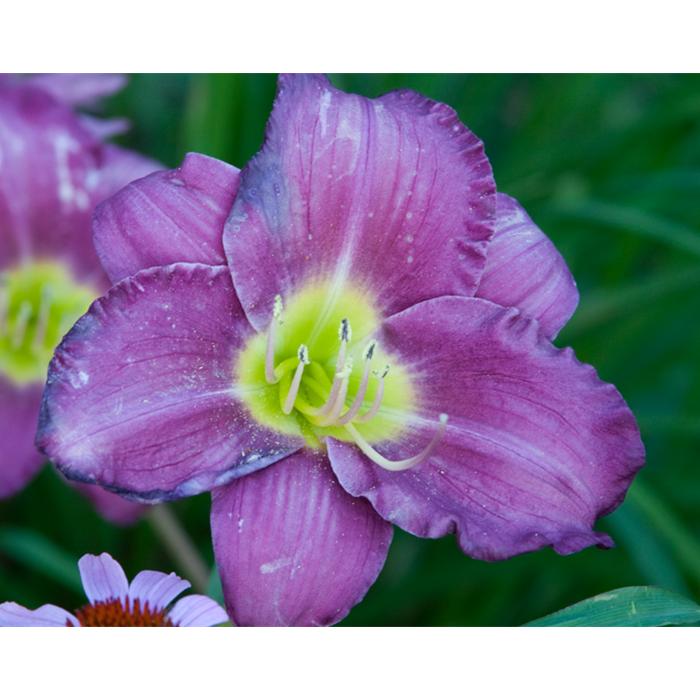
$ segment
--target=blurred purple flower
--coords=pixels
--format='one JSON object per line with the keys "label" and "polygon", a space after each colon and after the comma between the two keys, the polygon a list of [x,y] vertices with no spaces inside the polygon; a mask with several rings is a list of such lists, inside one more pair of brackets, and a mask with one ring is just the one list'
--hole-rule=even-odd
{"label": "blurred purple flower", "polygon": [[[124,77],[112,75],[43,75],[27,77],[0,75],[0,445],[0,498],[7,498],[23,488],[45,461],[33,444],[46,369],[56,343],[86,309],[90,301],[108,288],[109,282],[100,265],[91,241],[91,219],[95,205],[131,180],[153,171],[159,164],[101,140],[102,136],[124,128],[124,121],[102,121],[76,113],[71,109],[110,94],[124,85]],[[115,522],[130,522],[141,511],[132,504],[90,485],[80,490],[89,496],[99,511]]]}
{"label": "blurred purple flower", "polygon": [[547,546],[565,555],[591,545],[612,546],[609,536],[592,531],[596,519],[617,507],[645,457],[635,419],[616,389],[550,341],[575,310],[579,295],[564,260],[515,200],[498,192],[481,143],[448,107],[404,90],[373,100],[340,92],[319,76],[282,77],[263,148],[243,172],[208,157],[190,153],[178,170],[154,174],[128,186],[99,207],[95,219],[95,247],[115,286],[75,325],[54,356],[44,397],[38,443],[69,477],[96,483],[144,501],[168,500],[213,489],[212,528],[215,552],[229,612],[238,624],[277,625],[334,624],[362,598],[382,569],[395,525],[424,538],[455,533],[465,554],[494,561]]}
{"label": "blurred purple flower", "polygon": [[78,562],[81,578],[89,603],[72,613],[49,603],[33,611],[13,602],[0,603],[0,627],[184,627],[206,627],[221,624],[228,621],[228,617],[220,605],[206,596],[195,594],[182,597],[170,608],[172,601],[190,586],[189,582],[172,573],[168,574],[147,570],[142,571],[129,583],[121,565],[105,552],[98,556],[86,554]]}

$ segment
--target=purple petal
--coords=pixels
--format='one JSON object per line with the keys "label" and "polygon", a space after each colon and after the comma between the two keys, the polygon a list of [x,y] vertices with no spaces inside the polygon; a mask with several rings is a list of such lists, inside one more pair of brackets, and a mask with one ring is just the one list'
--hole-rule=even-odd
{"label": "purple petal", "polygon": [[98,207],[94,222],[94,240],[98,254],[107,273],[114,282],[145,268],[179,262],[196,262],[214,265],[226,264],[221,240],[224,223],[232,204],[238,188],[239,171],[226,163],[200,154],[190,153],[185,158],[182,165],[174,170],[155,173],[128,186]]}
{"label": "purple petal", "polygon": [[0,85],[0,231],[0,270],[31,258],[44,258],[66,263],[79,279],[105,289],[108,285],[92,243],[91,219],[94,205],[133,179],[153,170],[157,163],[112,146],[104,146],[83,124],[81,119],[43,90],[25,85]]}
{"label": "purple petal", "polygon": [[0,442],[2,449],[0,456],[0,499],[6,498],[21,490],[38,471],[45,461],[34,445],[34,439],[41,400],[42,386],[33,384],[22,387],[16,386],[0,376]]}
{"label": "purple petal", "polygon": [[276,293],[284,297],[313,279],[332,279],[338,287],[348,282],[373,294],[385,315],[402,309],[420,300],[443,294],[473,294],[483,267],[486,245],[493,232],[495,189],[490,166],[480,141],[462,125],[453,109],[408,91],[391,93],[375,100],[340,92],[319,76],[282,76],[263,148],[241,174],[241,187],[224,232],[224,246],[243,308],[256,329],[266,326]]}
{"label": "purple petal", "polygon": [[125,574],[120,564],[107,553],[103,553],[98,556],[86,554],[79,560],[78,565],[84,589],[89,601],[94,604],[100,602],[115,599],[124,600],[129,592],[129,585]]}
{"label": "purple petal", "polygon": [[83,129],[74,114],[43,91],[26,86],[0,87],[0,230],[4,230],[0,242],[0,269],[31,257],[44,257],[66,262],[81,279],[93,279],[99,264],[91,244],[90,219],[94,203],[94,190],[99,182],[97,155],[100,144]]}
{"label": "purple petal", "polygon": [[575,282],[563,258],[549,239],[534,223],[516,200],[499,192],[496,201],[496,230],[487,250],[486,265],[476,295],[507,307],[516,307],[526,315],[539,321],[545,334],[553,338],[572,316],[578,304],[579,296]]}
{"label": "purple petal", "polygon": [[551,545],[563,555],[593,544],[611,546],[610,537],[591,531],[596,518],[616,508],[644,460],[644,450],[633,415],[614,386],[601,382],[592,367],[579,363],[570,349],[558,350],[539,332],[537,322],[484,300],[451,297],[426,301],[388,320],[378,341],[401,357],[413,374],[421,408],[419,415],[404,415],[406,430],[399,441],[377,445],[378,451],[392,460],[418,454],[435,432],[439,413],[449,413],[448,429],[434,452],[423,464],[403,472],[388,472],[373,464],[351,444],[328,440],[330,461],[342,485],[352,494],[368,498],[382,517],[419,536],[438,537],[456,531],[462,550],[476,558],[494,560]]}
{"label": "purple petal", "polygon": [[214,492],[211,518],[214,549],[228,611],[236,624],[262,626],[307,626],[336,624],[364,597],[382,569],[392,537],[392,527],[376,515],[367,501],[351,497],[340,487],[331,470],[326,457],[320,453],[300,452],[265,470],[238,480]]}
{"label": "purple petal", "polygon": [[146,506],[105,490],[98,486],[72,482],[71,484],[91,502],[97,512],[105,519],[117,525],[124,526],[132,525],[145,513]]}
{"label": "purple petal", "polygon": [[80,623],[74,615],[59,607],[49,604],[41,606],[35,610],[31,610],[12,602],[0,603],[0,627],[65,627],[70,620],[73,627],[79,627]]}
{"label": "purple petal", "polygon": [[173,607],[168,616],[174,624],[181,627],[209,627],[228,622],[229,618],[223,608],[217,603],[206,596],[194,594],[180,599]]}
{"label": "purple petal", "polygon": [[131,124],[128,119],[122,118],[103,119],[87,115],[81,114],[79,117],[81,125],[93,136],[100,141],[103,141],[125,133],[131,128]]}
{"label": "purple petal", "polygon": [[49,93],[56,99],[70,106],[91,106],[101,99],[109,96],[121,90],[127,82],[126,76],[118,74],[86,74],[44,74],[27,77],[24,82]]}
{"label": "purple petal", "polygon": [[96,202],[111,196],[133,181],[140,179],[163,168],[161,164],[136,152],[124,149],[107,143],[101,151],[99,186],[96,195]]}
{"label": "purple petal", "polygon": [[167,574],[156,571],[144,570],[137,574],[131,583],[129,589],[129,597],[132,602],[138,599],[142,604],[148,603],[151,610],[163,610],[181,593],[191,587],[190,583],[173,573]]}
{"label": "purple petal", "polygon": [[237,397],[233,369],[237,353],[252,331],[233,292],[228,268],[192,264],[180,264],[144,271],[119,283],[92,306],[59,346],[50,366],[37,439],[38,444],[69,478],[98,484],[148,502],[193,495],[260,468],[298,449],[303,444],[301,438],[276,435],[255,423]]}

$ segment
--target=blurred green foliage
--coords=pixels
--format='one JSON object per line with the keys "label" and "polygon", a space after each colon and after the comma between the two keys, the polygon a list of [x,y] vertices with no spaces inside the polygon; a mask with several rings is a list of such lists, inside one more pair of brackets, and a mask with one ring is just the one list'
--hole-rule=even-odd
{"label": "blurred green foliage", "polygon": [[[343,625],[519,625],[596,594],[625,586],[654,585],[700,600],[700,473],[698,465],[700,421],[700,77],[655,75],[334,75],[336,86],[371,96],[399,87],[412,88],[455,107],[463,120],[485,143],[500,189],[518,198],[565,256],[579,284],[582,304],[556,342],[574,347],[581,360],[593,364],[603,378],[617,385],[639,418],[649,461],[622,507],[598,526],[614,535],[619,547],[610,551],[590,550],[565,558],[546,550],[495,564],[465,558],[451,538],[435,541],[420,540],[397,530],[386,567],[374,587]],[[22,495],[0,505],[0,600],[11,599],[33,607],[47,601],[74,607],[83,601],[70,568],[82,553],[108,551],[122,562],[130,576],[142,568],[176,568],[146,520],[129,529],[118,529],[99,519],[85,501],[47,468]],[[126,90],[106,103],[104,114],[129,116],[134,128],[120,141],[175,167],[188,150],[198,150],[242,166],[260,148],[276,80],[270,75],[136,75]],[[211,563],[207,495],[173,504],[202,555]]]}
{"label": "blurred green foliage", "polygon": [[655,587],[633,586],[610,591],[585,600],[527,624],[532,627],[573,626],[599,627],[642,626],[696,626],[700,621],[700,605],[677,594]]}

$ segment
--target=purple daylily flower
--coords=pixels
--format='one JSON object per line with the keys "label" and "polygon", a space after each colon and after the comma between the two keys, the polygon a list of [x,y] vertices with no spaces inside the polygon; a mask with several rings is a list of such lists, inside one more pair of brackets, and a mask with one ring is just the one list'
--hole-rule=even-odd
{"label": "purple daylily flower", "polygon": [[35,610],[30,610],[13,602],[0,603],[0,627],[207,627],[221,624],[228,621],[228,616],[221,606],[205,595],[193,594],[181,598],[171,607],[173,600],[190,587],[190,583],[175,574],[148,570],[140,571],[129,584],[121,565],[105,552],[98,556],[86,554],[79,560],[78,565],[84,589],[90,602],[72,613],[54,605],[46,604]]}
{"label": "purple daylily flower", "polygon": [[343,93],[318,76],[281,77],[263,149],[242,171],[205,156],[190,153],[178,170],[154,174],[132,184],[101,205],[95,217],[95,246],[115,286],[77,323],[56,352],[45,391],[38,443],[69,477],[96,483],[148,502],[214,490],[211,520],[215,553],[230,614],[239,625],[316,625],[337,623],[364,595],[382,569],[395,525],[424,538],[455,533],[465,554],[492,561],[548,546],[565,555],[591,545],[612,546],[608,535],[592,531],[595,520],[618,506],[645,456],[635,419],[616,389],[550,341],[575,310],[579,295],[565,262],[516,201],[498,192],[481,143],[449,108],[406,90],[371,99]]}
{"label": "purple daylily flower", "polygon": [[[24,487],[45,461],[34,445],[42,390],[53,349],[63,334],[87,308],[90,301],[108,288],[109,282],[94,251],[91,239],[91,219],[95,205],[131,180],[158,169],[158,163],[102,141],[97,133],[114,130],[115,122],[102,123],[73,111],[72,107],[91,102],[120,88],[125,80],[119,75],[41,75],[29,77],[0,76],[0,442],[4,448],[0,460],[0,498],[9,497]],[[104,516],[117,522],[130,522],[140,511],[135,505],[90,485],[81,488]]]}

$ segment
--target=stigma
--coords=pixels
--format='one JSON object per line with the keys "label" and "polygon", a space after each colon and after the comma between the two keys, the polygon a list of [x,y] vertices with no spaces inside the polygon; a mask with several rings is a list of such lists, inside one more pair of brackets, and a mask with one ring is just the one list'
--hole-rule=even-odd
{"label": "stigma", "polygon": [[[448,421],[448,414],[439,414],[434,432],[423,449],[414,455],[403,459],[391,460],[379,453],[371,443],[383,438],[383,427],[389,423],[383,415],[383,410],[388,394],[396,399],[399,395],[387,381],[391,382],[390,365],[379,361],[379,343],[374,339],[353,344],[353,329],[349,316],[342,316],[337,326],[336,347],[330,350],[326,345],[313,344],[313,333],[303,342],[298,345],[294,354],[289,356],[280,337],[281,329],[289,332],[294,324],[286,324],[281,296],[276,295],[270,322],[266,333],[264,356],[264,377],[266,384],[277,392],[279,409],[284,416],[296,417],[300,424],[308,425],[311,433],[319,437],[327,435],[354,443],[361,452],[379,467],[391,471],[400,471],[413,468],[429,459],[444,436]],[[406,384],[405,374],[398,373],[396,382]],[[305,324],[311,326],[307,317]],[[388,408],[403,408],[395,405]]]}

